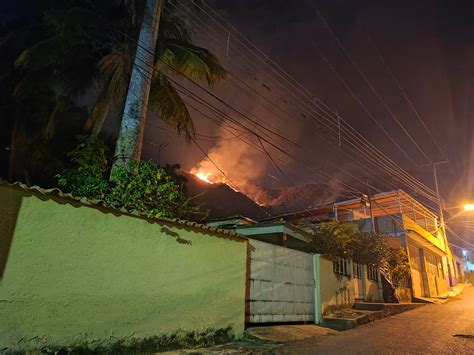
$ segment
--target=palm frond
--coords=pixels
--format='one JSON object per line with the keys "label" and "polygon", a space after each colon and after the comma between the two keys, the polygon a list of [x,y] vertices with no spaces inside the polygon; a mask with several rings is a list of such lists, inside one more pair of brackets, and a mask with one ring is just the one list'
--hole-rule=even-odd
{"label": "palm frond", "polygon": [[103,57],[99,63],[99,69],[106,88],[106,97],[115,103],[120,103],[124,100],[129,82],[132,68],[133,58],[130,52],[132,52],[126,48],[123,48],[112,51]]}
{"label": "palm frond", "polygon": [[195,136],[195,127],[189,112],[184,102],[178,93],[164,75],[159,74],[154,77],[152,82],[149,100],[149,104],[151,109],[156,112],[161,120],[170,125],[179,133],[184,135],[188,141]]}
{"label": "palm frond", "polygon": [[70,58],[70,44],[62,39],[61,36],[57,35],[41,41],[23,51],[18,57],[15,62],[16,67],[26,68],[32,70],[38,70],[49,67],[52,65],[60,65]]}
{"label": "palm frond", "polygon": [[157,56],[156,67],[164,71],[173,73],[175,71],[182,75],[197,81],[205,81],[210,87],[216,83],[224,80],[228,74],[226,70],[221,66],[217,57],[208,50],[182,41],[171,40],[167,40],[162,42]]}
{"label": "palm frond", "polygon": [[164,9],[163,14],[160,20],[159,37],[157,38],[164,38],[170,40],[172,39],[189,43],[191,42],[190,32],[184,21],[179,17],[174,14],[174,7],[170,6],[165,6]]}
{"label": "palm frond", "polygon": [[57,98],[55,106],[48,119],[46,124],[43,129],[41,133],[41,137],[48,141],[48,140],[52,139],[55,134],[56,130],[56,123],[57,117],[60,113],[64,112],[71,106],[70,102],[66,98],[62,96]]}

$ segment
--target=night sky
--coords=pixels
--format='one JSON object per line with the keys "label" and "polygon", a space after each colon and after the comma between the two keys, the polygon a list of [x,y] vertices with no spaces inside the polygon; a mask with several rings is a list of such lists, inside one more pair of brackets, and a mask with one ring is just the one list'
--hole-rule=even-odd
{"label": "night sky", "polygon": [[[354,60],[401,123],[433,162],[445,159],[418,120],[379,59],[376,49],[382,53],[391,69],[451,163],[441,170],[441,182],[444,195],[454,202],[472,195],[472,181],[470,177],[472,114],[470,100],[473,69],[472,52],[474,5],[469,1],[447,2],[424,1],[417,2],[405,1],[394,2],[366,1],[318,1],[317,6]],[[307,1],[216,1],[214,5],[229,21],[290,74],[300,81],[313,93],[336,110],[380,149],[413,174],[420,174],[426,184],[433,186],[429,168],[418,168],[407,160],[390,142],[345,88],[321,57],[317,48],[324,54],[373,115],[419,166],[428,162],[403,132],[338,47],[330,34]],[[314,141],[314,132],[298,117],[288,118],[287,126],[296,131],[298,142]],[[225,51],[225,37],[219,42],[209,33],[205,34],[197,27],[195,36],[223,58]],[[230,70],[238,73],[250,83],[253,76],[238,69],[245,61],[240,56],[231,54],[226,63]],[[258,65],[249,66],[250,70],[262,83],[270,82],[264,68]],[[168,147],[166,157],[173,160],[176,149]],[[192,164],[195,157],[188,154],[190,160],[175,158],[185,164]],[[237,105],[252,107],[248,101],[244,104],[242,99]]]}
{"label": "night sky", "polygon": [[[276,63],[308,89],[310,93],[334,109],[381,151],[430,187],[434,188],[430,167],[416,167],[429,162],[402,130],[338,46],[336,41],[317,14],[317,8],[346,50],[391,111],[432,161],[444,161],[443,151],[451,163],[440,168],[440,182],[443,196],[453,205],[474,198],[474,146],[472,141],[473,121],[471,99],[473,94],[474,54],[474,2],[469,0],[445,1],[415,1],[321,0],[315,1],[293,0],[216,0],[208,3],[222,16],[254,43]],[[335,153],[338,143],[312,125],[306,114],[279,85],[275,76],[231,38],[227,56],[227,34],[201,13],[202,23],[186,13],[187,1],[182,1],[183,15],[193,30],[196,42],[216,53],[229,71],[273,102],[288,108],[282,120],[260,98],[250,97],[231,82],[216,87],[215,92],[235,107],[262,120],[268,126],[285,133],[303,147],[297,154],[305,163],[286,158],[274,152],[275,156],[281,158],[281,166],[289,180],[273,172],[267,158],[230,140],[201,139],[202,147],[209,152],[214,148],[217,156],[241,150],[241,162],[235,154],[234,165],[226,166],[233,159],[225,158],[221,163],[224,171],[246,170],[250,176],[246,180],[266,190],[318,180],[302,165],[309,165],[342,179],[336,168],[344,169],[362,178],[379,176],[379,172],[361,170],[358,164]],[[191,170],[203,157],[199,150],[174,134],[150,126],[146,133],[145,158],[153,158],[161,163],[180,163],[184,169]],[[1,22],[36,14],[39,1],[19,1],[3,0],[0,6]],[[442,150],[438,149],[385,68],[378,53],[382,54],[385,60]],[[367,109],[415,163],[397,149],[349,92],[337,75],[343,78]],[[222,129],[207,120],[195,117],[198,133],[211,137],[222,136]],[[157,144],[166,144],[158,157]],[[116,123],[109,122],[110,130],[116,129]],[[334,69],[329,67],[323,55]]]}

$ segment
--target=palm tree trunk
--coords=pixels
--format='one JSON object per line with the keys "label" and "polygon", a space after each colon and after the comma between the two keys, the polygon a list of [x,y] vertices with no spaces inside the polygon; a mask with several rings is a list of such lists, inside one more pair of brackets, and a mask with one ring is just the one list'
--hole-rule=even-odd
{"label": "palm tree trunk", "polygon": [[84,128],[85,131],[90,131],[90,135],[95,138],[99,135],[101,131],[107,117],[109,110],[109,105],[107,101],[99,98],[95,104],[90,115],[86,121]]}
{"label": "palm tree trunk", "polygon": [[13,183],[17,176],[16,175],[17,155],[17,135],[19,128],[18,129],[19,124],[19,120],[17,116],[15,119],[14,125],[11,136],[11,140],[9,149],[9,153],[8,176],[8,181]]}
{"label": "palm tree trunk", "polygon": [[122,118],[120,132],[116,145],[111,175],[111,179],[113,179],[114,172],[118,168],[128,168],[131,161],[139,161],[143,142],[144,127],[145,123],[153,69],[154,57],[163,0],[147,0],[145,6],[144,17],[140,32],[136,53]]}

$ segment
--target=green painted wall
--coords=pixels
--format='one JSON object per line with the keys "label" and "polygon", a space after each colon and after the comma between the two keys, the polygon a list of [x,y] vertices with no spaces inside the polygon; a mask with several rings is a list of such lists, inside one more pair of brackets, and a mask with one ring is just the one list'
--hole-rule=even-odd
{"label": "green painted wall", "polygon": [[35,344],[68,345],[94,342],[106,342],[128,337],[142,337],[173,332],[179,329],[202,330],[208,327],[218,328],[232,326],[238,338],[244,330],[246,259],[246,242],[223,238],[183,226],[161,224],[143,219],[102,211],[96,208],[59,203],[48,198],[40,198],[0,185],[0,247],[10,249],[0,284],[0,348],[25,348]]}
{"label": "green painted wall", "polygon": [[333,271],[333,262],[322,257],[319,258],[320,284],[320,297],[321,311],[322,315],[326,315],[337,309],[345,308],[349,308],[354,301],[354,291],[351,283],[351,279],[345,276],[336,275]]}
{"label": "green painted wall", "polygon": [[[326,315],[336,310],[344,308],[350,308],[355,300],[355,284],[357,281],[351,276],[346,276],[336,275],[333,271],[333,262],[320,256],[318,268],[320,279],[319,283],[320,289],[320,300],[321,314]],[[363,266],[363,276],[365,280],[365,288],[364,297],[366,301],[383,301],[382,291],[379,287],[378,283],[370,280],[367,277],[367,267]],[[352,273],[352,263],[350,267]]]}

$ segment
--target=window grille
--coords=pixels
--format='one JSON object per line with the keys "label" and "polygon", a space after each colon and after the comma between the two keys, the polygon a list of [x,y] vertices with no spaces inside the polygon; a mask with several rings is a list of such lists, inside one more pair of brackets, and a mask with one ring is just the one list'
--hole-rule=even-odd
{"label": "window grille", "polygon": [[349,271],[349,259],[339,258],[333,261],[333,272],[336,274],[347,276],[351,275],[350,274]]}
{"label": "window grille", "polygon": [[371,266],[367,266],[367,278],[370,280],[374,281],[378,281],[378,272],[377,268]]}
{"label": "window grille", "polygon": [[362,279],[363,277],[363,266],[364,265],[353,262],[353,275],[355,278]]}

